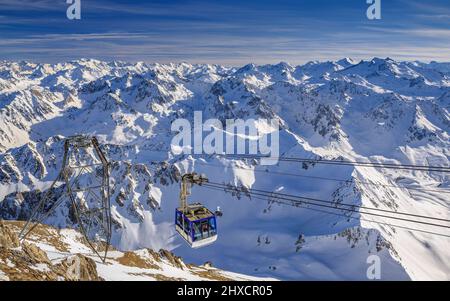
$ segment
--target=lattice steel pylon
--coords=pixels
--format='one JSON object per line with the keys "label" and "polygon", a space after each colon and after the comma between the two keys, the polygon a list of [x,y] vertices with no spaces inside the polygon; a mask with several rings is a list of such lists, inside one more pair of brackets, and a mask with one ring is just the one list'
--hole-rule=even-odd
{"label": "lattice steel pylon", "polygon": [[110,184],[109,179],[109,164],[95,137],[80,135],[67,138],[64,143],[64,154],[61,169],[57,177],[33,211],[23,228],[19,237],[24,240],[38,225],[42,223],[68,198],[71,203],[71,215],[75,217],[80,231],[95,254],[104,262],[109,249],[111,238]]}

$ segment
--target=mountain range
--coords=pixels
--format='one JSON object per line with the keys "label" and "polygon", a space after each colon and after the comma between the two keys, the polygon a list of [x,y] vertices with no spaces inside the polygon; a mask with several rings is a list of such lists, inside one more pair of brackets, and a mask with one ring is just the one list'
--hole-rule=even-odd
{"label": "mountain range", "polygon": [[[359,61],[346,58],[337,61],[311,62],[298,66],[282,63],[274,65],[246,65],[241,68],[213,65],[107,62],[89,59],[53,64],[0,61],[0,220],[26,220],[40,195],[47,190],[61,168],[64,138],[79,134],[96,136],[111,163],[111,198],[114,248],[125,252],[147,248],[169,250],[189,261],[199,264],[210,261],[219,268],[248,275],[290,280],[367,280],[368,256],[377,255],[381,260],[381,280],[450,280],[450,239],[444,236],[408,230],[392,225],[411,226],[405,222],[340,210],[339,204],[344,204],[450,219],[450,178],[443,172],[281,162],[273,166],[260,166],[253,160],[210,155],[175,155],[171,152],[172,122],[178,118],[192,119],[195,111],[202,111],[204,118],[262,120],[272,118],[280,122],[280,154],[285,157],[338,159],[395,164],[449,166],[450,135],[450,63],[405,62],[379,58]],[[190,249],[175,233],[173,217],[178,201],[180,174],[194,171],[206,174],[211,181],[239,187],[265,190],[331,201],[338,209],[314,210],[314,206],[292,207],[254,198],[231,188],[218,191],[199,186],[193,188],[191,200],[201,202],[214,210],[219,205],[224,215],[218,219],[219,238],[215,244],[198,250]],[[64,229],[76,226],[67,200],[45,223]],[[446,234],[445,230],[428,225],[419,225],[421,230]]]}

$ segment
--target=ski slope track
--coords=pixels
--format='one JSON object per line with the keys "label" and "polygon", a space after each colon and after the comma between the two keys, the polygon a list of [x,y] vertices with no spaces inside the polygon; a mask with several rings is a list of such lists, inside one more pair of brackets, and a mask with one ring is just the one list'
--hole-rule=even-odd
{"label": "ski slope track", "polygon": [[[76,134],[96,135],[111,163],[111,195],[114,248],[123,252],[148,248],[170,250],[187,261],[199,264],[210,261],[218,268],[242,274],[288,280],[366,280],[368,255],[378,255],[381,260],[381,276],[383,280],[450,280],[450,238],[393,227],[389,224],[412,226],[407,222],[335,210],[314,211],[308,206],[292,207],[257,198],[228,189],[210,189],[198,186],[193,188],[192,201],[200,201],[211,208],[221,207],[224,215],[218,219],[219,237],[214,245],[192,251],[175,233],[173,219],[178,200],[180,175],[187,172],[205,173],[212,182],[252,189],[258,189],[331,201],[338,205],[342,203],[421,215],[450,220],[450,182],[448,173],[368,167],[282,162],[273,166],[258,166],[257,160],[200,155],[174,156],[171,152],[171,123],[178,118],[193,119],[194,111],[202,111],[204,121],[208,118],[276,119],[280,120],[280,154],[286,157],[337,159],[394,164],[449,166],[450,134],[450,63],[403,62],[378,58],[359,62],[346,58],[335,62],[311,62],[297,67],[282,62],[276,65],[249,65],[233,68],[216,65],[164,64],[109,62],[87,59],[56,64],[40,64],[28,62],[0,62],[0,218],[7,220],[26,220],[40,195],[44,193],[58,174],[62,159],[64,138]],[[68,200],[45,222],[53,227],[76,228]],[[419,229],[450,235],[450,230],[426,225],[416,225]]]}

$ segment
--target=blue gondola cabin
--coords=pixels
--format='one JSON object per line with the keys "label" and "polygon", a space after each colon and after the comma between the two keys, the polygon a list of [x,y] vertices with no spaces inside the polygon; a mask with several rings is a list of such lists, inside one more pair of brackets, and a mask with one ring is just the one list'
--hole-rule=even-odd
{"label": "blue gondola cabin", "polygon": [[199,203],[193,203],[195,204],[190,204],[184,209],[180,207],[176,209],[175,222],[176,230],[192,248],[199,248],[211,244],[217,240],[217,235],[216,216],[210,210]]}

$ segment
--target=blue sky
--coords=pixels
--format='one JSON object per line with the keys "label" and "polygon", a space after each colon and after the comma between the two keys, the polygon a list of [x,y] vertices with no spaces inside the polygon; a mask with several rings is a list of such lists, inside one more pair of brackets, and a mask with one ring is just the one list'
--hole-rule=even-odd
{"label": "blue sky", "polygon": [[382,20],[370,20],[366,19],[367,0],[229,0],[225,1],[203,0],[150,1],[100,0],[81,0],[81,20],[67,20],[66,15],[67,4],[65,0],[0,0],[0,60],[30,60],[40,62],[66,61],[83,57],[110,60],[116,59],[128,61],[214,63],[229,65],[241,65],[251,62],[259,64],[286,61],[292,64],[299,64],[311,60],[330,60],[345,57],[360,59],[375,57],[390,57],[401,60],[450,61],[450,0],[382,0]]}

